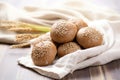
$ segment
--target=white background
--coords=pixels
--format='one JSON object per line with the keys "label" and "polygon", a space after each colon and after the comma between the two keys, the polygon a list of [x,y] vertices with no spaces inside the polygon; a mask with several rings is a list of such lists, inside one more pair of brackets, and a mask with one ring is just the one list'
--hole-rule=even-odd
{"label": "white background", "polygon": [[[0,0],[1,1],[7,2],[19,8],[24,7],[22,6],[33,5],[40,6],[38,5],[48,4],[45,6],[54,6],[55,2],[59,2],[59,3],[65,0]],[[90,1],[95,4],[98,5],[105,7],[107,7],[117,11],[118,12],[120,12],[120,0],[89,0]],[[87,1],[89,1],[87,0],[85,0]]]}

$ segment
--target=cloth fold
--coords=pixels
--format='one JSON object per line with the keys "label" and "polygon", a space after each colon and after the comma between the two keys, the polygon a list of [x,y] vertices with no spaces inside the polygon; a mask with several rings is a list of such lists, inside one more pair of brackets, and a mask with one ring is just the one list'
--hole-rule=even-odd
{"label": "cloth fold", "polygon": [[[9,9],[4,9],[4,12],[3,13],[0,13],[0,18],[1,20],[17,20],[17,21],[23,21],[23,22],[34,23],[34,24],[44,25],[44,26],[50,26],[55,23],[55,22],[59,20],[67,20],[71,18],[79,18],[83,19],[88,24],[89,27],[93,27],[99,30],[103,35],[104,36],[104,42],[103,45],[91,48],[85,49],[84,50],[78,50],[79,51],[74,52],[64,56],[65,56],[55,60],[53,64],[48,66],[50,66],[38,67],[38,66],[36,66],[33,63],[31,59],[30,54],[28,54],[29,55],[18,59],[18,63],[24,66],[25,66],[34,70],[41,74],[49,77],[52,77],[52,78],[59,79],[63,78],[64,76],[66,76],[68,73],[70,73],[78,69],[82,69],[88,67],[88,66],[96,66],[96,65],[102,65],[102,64],[105,64],[114,60],[120,59],[120,54],[119,54],[120,50],[119,50],[120,46],[119,46],[119,43],[120,43],[120,14],[116,13],[116,12],[105,8],[102,8],[94,5],[88,2],[86,2],[81,0],[66,0],[62,3],[54,8],[43,8],[36,7],[37,9],[36,10],[30,12],[30,11],[27,11],[27,10],[20,10],[21,15],[18,15],[16,16],[14,15],[14,19],[13,18],[11,19],[9,16],[13,16],[13,14],[9,14],[9,12],[11,13],[14,12],[13,10],[15,10],[15,13],[14,14],[16,14],[19,13],[19,11],[17,12],[17,9],[15,10],[15,8],[13,9],[13,7],[10,7],[11,5],[8,4],[5,4],[5,3],[0,3],[0,6],[3,6],[4,4],[7,5],[6,8],[9,8]],[[3,18],[4,16],[7,16],[3,14],[5,12],[5,14],[10,15],[6,17],[9,17],[9,18]],[[5,39],[8,40],[8,38],[3,38]],[[9,10],[9,9],[13,9],[13,10]],[[9,10],[9,12],[5,10]],[[0,10],[3,10],[3,9],[0,9]],[[1,41],[1,38],[0,41]]]}

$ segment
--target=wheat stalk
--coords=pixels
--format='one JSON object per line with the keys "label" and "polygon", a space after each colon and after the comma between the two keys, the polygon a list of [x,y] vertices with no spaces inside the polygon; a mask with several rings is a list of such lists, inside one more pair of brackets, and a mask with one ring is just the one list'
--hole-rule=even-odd
{"label": "wheat stalk", "polygon": [[26,26],[33,29],[33,30],[37,30],[43,32],[49,32],[50,31],[50,27],[47,27],[38,25],[25,23],[21,23],[20,26]]}
{"label": "wheat stalk", "polygon": [[34,38],[36,38],[42,34],[17,34],[16,36],[16,40],[14,41],[19,42],[26,42]]}
{"label": "wheat stalk", "polygon": [[7,30],[10,31],[11,31],[19,33],[42,33],[40,31],[34,30],[30,28],[11,28]]}
{"label": "wheat stalk", "polygon": [[17,34],[16,36],[16,40],[14,40],[20,44],[16,44],[9,47],[13,48],[21,48],[30,46],[30,42],[29,41],[34,38],[36,38],[42,34]]}
{"label": "wheat stalk", "polygon": [[30,46],[30,43],[21,43],[19,44],[18,44],[10,46],[10,48],[21,48]]}
{"label": "wheat stalk", "polygon": [[[23,31],[25,29],[27,31],[34,30],[32,31],[43,32],[49,32],[50,31],[50,27],[43,26],[39,25],[32,24],[20,22],[6,21],[0,21],[0,27],[1,29],[5,29],[8,30],[6,29],[13,31],[21,31],[19,30]],[[17,30],[17,28],[18,28],[18,29]]]}
{"label": "wheat stalk", "polygon": [[11,28],[15,28],[16,27],[18,23],[17,22],[7,21],[0,21],[0,28],[2,29],[6,29],[4,30]]}

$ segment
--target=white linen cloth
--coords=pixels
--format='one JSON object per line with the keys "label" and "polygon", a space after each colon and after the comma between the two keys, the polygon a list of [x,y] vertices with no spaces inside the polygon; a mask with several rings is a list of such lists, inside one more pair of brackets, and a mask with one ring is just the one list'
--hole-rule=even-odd
{"label": "white linen cloth", "polygon": [[[21,15],[16,18],[12,19],[15,20],[17,20],[34,23],[47,26],[50,26],[58,20],[64,19],[66,20],[70,18],[81,18],[90,26],[88,27],[93,27],[97,29],[102,33],[104,37],[104,41],[103,45],[83,50],[79,50],[58,59],[55,60],[53,64],[48,66],[40,67],[34,65],[31,59],[30,54],[29,55],[18,59],[18,63],[34,70],[43,75],[57,79],[61,79],[62,78],[69,73],[75,71],[75,70],[84,68],[89,66],[93,66],[105,64],[114,60],[119,59],[120,59],[120,49],[119,51],[120,45],[120,14],[110,10],[101,8],[94,5],[90,3],[79,0],[70,0],[64,2],[55,8],[39,8],[37,7],[35,11],[29,12],[26,11],[25,13],[24,11],[20,14],[24,14],[21,16]],[[2,19],[4,19],[3,17]]]}

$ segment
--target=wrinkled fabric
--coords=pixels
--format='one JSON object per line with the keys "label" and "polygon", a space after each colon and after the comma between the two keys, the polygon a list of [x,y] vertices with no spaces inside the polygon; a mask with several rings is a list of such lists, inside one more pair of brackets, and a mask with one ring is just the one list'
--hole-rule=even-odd
{"label": "wrinkled fabric", "polygon": [[[42,8],[36,7],[34,11],[30,11],[26,10],[21,11],[23,15],[21,17],[21,15],[13,19],[15,20],[32,23],[41,25],[50,26],[59,20],[67,20],[71,18],[80,18],[84,20],[88,25],[89,27],[93,27],[100,31],[103,35],[104,39],[104,41],[102,45],[86,49],[77,51],[64,56],[58,59],[56,59],[52,65],[42,67],[36,66],[32,62],[30,54],[27,54],[29,55],[18,59],[18,63],[22,65],[32,69],[43,75],[53,78],[58,79],[60,79],[67,75],[67,74],[72,72],[78,69],[82,69],[87,67],[89,66],[93,66],[102,65],[117,59],[120,59],[120,49],[119,51],[120,45],[119,46],[120,40],[120,14],[117,13],[108,9],[99,7],[92,4],[88,2],[86,2],[79,0],[72,0],[70,1],[65,1],[59,5],[55,8]],[[2,19],[4,19],[3,17]]]}

